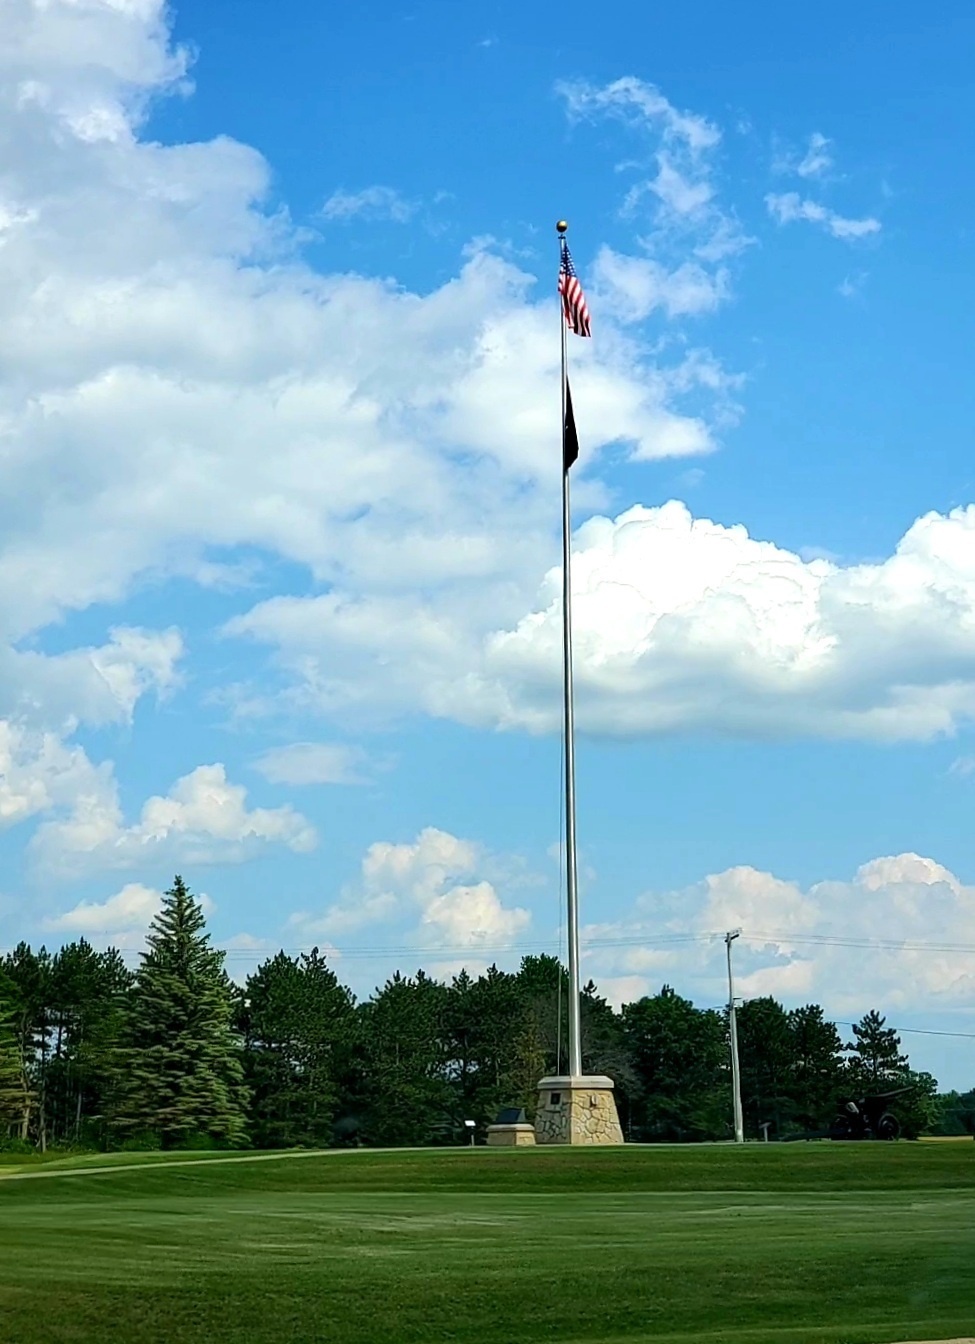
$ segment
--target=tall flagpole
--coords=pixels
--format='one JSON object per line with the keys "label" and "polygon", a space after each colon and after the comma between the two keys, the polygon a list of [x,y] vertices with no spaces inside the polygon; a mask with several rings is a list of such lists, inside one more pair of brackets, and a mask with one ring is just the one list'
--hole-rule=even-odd
{"label": "tall flagpole", "polygon": [[[580,964],[576,839],[574,720],[571,591],[571,521],[569,471],[566,452],[567,416],[567,329],[563,307],[560,302],[561,354],[562,493],[563,596],[563,654],[565,798],[569,999],[568,1043],[569,1047],[569,1076],[580,1078],[582,1071],[579,962]],[[564,220],[557,224],[561,253],[566,249],[565,233],[568,228]]]}
{"label": "tall flagpole", "polygon": [[[568,1072],[543,1077],[539,1082],[539,1098],[533,1125],[535,1143],[623,1144],[623,1137],[613,1094],[614,1080],[604,1075],[584,1075],[582,1065],[578,891],[577,872],[571,584],[571,520],[569,469],[578,456],[578,441],[567,374],[567,331],[569,324],[578,336],[590,337],[590,323],[587,305],[565,239],[567,223],[559,220],[556,227],[560,240],[559,291],[560,295],[562,451],[563,637],[564,779],[569,993],[568,1034]],[[488,1144],[507,1144],[524,1141],[512,1131],[520,1127],[489,1126]]]}

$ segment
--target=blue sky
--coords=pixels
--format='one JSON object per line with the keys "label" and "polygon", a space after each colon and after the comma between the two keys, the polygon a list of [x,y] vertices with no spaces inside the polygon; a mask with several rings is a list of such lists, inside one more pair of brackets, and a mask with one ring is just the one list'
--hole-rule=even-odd
{"label": "blue sky", "polygon": [[975,19],[962,5],[824,4],[812,13],[691,2],[662,13],[618,3],[596,22],[589,7],[364,4],[327,17],[318,7],[189,0],[166,13],[156,0],[5,0],[0,109],[0,420],[6,490],[0,534],[0,855],[0,943],[85,935],[137,952],[161,890],[177,870],[208,900],[213,931],[238,976],[275,948],[327,945],[359,994],[400,966],[451,970],[559,946],[557,217],[564,215],[593,316],[593,341],[570,343],[582,458],[575,472],[580,834],[587,973],[617,1002],[669,983],[707,1005],[723,998],[720,931],[740,924],[742,992],[823,1003],[842,1022],[877,1006],[910,1034],[911,1057],[953,1086],[975,1082],[975,856],[970,819],[975,781],[975,583],[970,182],[973,98],[966,59]]}

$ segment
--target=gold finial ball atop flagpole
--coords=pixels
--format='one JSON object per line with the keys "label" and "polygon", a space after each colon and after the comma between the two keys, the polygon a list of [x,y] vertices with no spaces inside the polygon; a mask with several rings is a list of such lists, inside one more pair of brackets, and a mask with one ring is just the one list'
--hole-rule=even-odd
{"label": "gold finial ball atop flagpole", "polygon": [[560,235],[564,235],[568,228],[567,220],[561,219],[556,224],[557,231]]}

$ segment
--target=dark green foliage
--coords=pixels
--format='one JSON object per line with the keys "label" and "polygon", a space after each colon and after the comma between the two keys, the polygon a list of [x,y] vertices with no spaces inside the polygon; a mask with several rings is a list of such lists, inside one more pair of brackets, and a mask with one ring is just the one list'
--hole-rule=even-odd
{"label": "dark green foliage", "polygon": [[537,956],[529,955],[522,959],[518,977],[524,991],[532,1024],[532,1032],[541,1067],[538,1077],[562,1073],[567,1066],[568,1018],[568,976],[566,970],[557,957],[546,954]]}
{"label": "dark green foliage", "polygon": [[936,1130],[942,1110],[937,1094],[937,1081],[928,1073],[911,1071],[907,1056],[901,1052],[901,1040],[895,1029],[887,1027],[885,1018],[875,1011],[870,1011],[853,1027],[854,1041],[847,1048],[851,1055],[848,1067],[847,1085],[849,1093],[857,1096],[907,1090],[891,1098],[886,1107],[900,1121],[902,1137],[911,1139]]}
{"label": "dark green foliage", "polygon": [[293,959],[281,951],[249,977],[238,1007],[238,1028],[244,1040],[246,1074],[252,1097],[250,1110],[252,1142],[259,1147],[326,1146],[331,1142],[356,1039],[357,1027],[353,996],[338,980],[317,949]]}
{"label": "dark green foliage", "polygon": [[116,1045],[123,1030],[133,978],[115,949],[99,954],[83,939],[60,950],[52,963],[52,1055],[47,1088],[54,1131],[59,1138],[75,1141],[104,1138],[104,1110],[112,1078]]}
{"label": "dark green foliage", "polygon": [[[10,1139],[16,1130],[18,1134],[26,1107],[28,1092],[28,1085],[22,1056],[15,1026],[15,1011],[13,1003],[13,987],[0,972],[0,1143]],[[24,1143],[18,1135],[17,1142]]]}
{"label": "dark green foliage", "polygon": [[590,981],[583,987],[580,999],[580,1011],[582,1034],[583,1072],[608,1075],[625,1091],[636,1085],[636,1075],[626,1047],[621,1019],[604,997],[600,995],[594,982]]}
{"label": "dark green foliage", "polygon": [[879,1092],[896,1085],[899,1078],[909,1063],[907,1057],[900,1053],[900,1039],[895,1030],[886,1026],[886,1019],[875,1010],[870,1010],[853,1029],[854,1041],[847,1047],[851,1054],[850,1065],[851,1085],[864,1093]]}
{"label": "dark green foliage", "polygon": [[223,968],[223,954],[210,948],[203,912],[178,875],[148,933],[148,947],[135,978],[132,1000],[116,1059],[116,1087],[110,1110],[111,1131],[121,1140],[140,1134],[157,1135],[163,1148],[186,1146],[202,1134],[229,1146],[245,1141],[247,1099],[239,1040],[232,1028],[232,990]]}
{"label": "dark green foliage", "polygon": [[787,1013],[777,1001],[769,997],[761,997],[746,1002],[737,1010],[742,1105],[745,1133],[751,1137],[760,1136],[762,1123],[768,1123],[773,1137],[788,1129],[792,1111],[794,1042]]}
{"label": "dark green foliage", "polygon": [[445,1039],[448,988],[420,971],[413,979],[396,974],[359,1010],[363,1044],[360,1090],[362,1107],[361,1133],[366,1142],[383,1146],[420,1145],[432,1142],[456,1142],[460,1125],[456,1095],[450,1084],[448,1050]]}
{"label": "dark green foliage", "polygon": [[21,943],[4,960],[2,968],[7,982],[12,988],[10,1000],[12,1011],[8,1023],[24,1066],[26,1086],[23,1093],[22,1110],[17,1126],[20,1139],[33,1139],[42,1151],[48,1146],[47,1104],[47,1071],[50,1054],[51,1032],[50,1024],[51,956],[43,947],[35,954],[27,944]]}
{"label": "dark green foliage", "polygon": [[937,1081],[931,1074],[904,1069],[897,1081],[897,1086],[910,1088],[906,1094],[891,1101],[889,1108],[899,1120],[903,1137],[913,1139],[932,1131],[937,1122],[940,1111],[937,1095]]}
{"label": "dark green foliage", "polygon": [[931,1128],[931,1133],[941,1136],[975,1135],[975,1089],[962,1093],[951,1091],[940,1094],[935,1098],[935,1113]]}
{"label": "dark green foliage", "polygon": [[631,1138],[639,1140],[690,1140],[723,1137],[727,1134],[729,1113],[728,1052],[724,1022],[719,1012],[698,1009],[667,985],[659,993],[622,1008],[622,1039],[633,1073],[628,1131]]}
{"label": "dark green foliage", "polygon": [[446,999],[444,1027],[448,1058],[448,1074],[457,1094],[458,1120],[474,1119],[480,1127],[493,1122],[502,1106],[522,1106],[531,1115],[535,1105],[538,1080],[555,1065],[557,1027],[558,965],[555,961],[556,979],[551,983],[549,966],[534,966],[530,975],[504,973],[493,966],[476,981],[463,971],[452,982]]}
{"label": "dark green foliage", "polygon": [[0,976],[8,985],[9,1024],[25,1071],[18,1131],[22,1138],[31,1138],[42,1151],[51,1143],[98,1141],[104,1138],[103,1112],[106,1090],[111,1084],[114,1056],[132,978],[116,951],[97,952],[84,939],[63,948],[52,957],[43,946],[36,954],[22,943],[0,965]]}
{"label": "dark green foliage", "polygon": [[834,1024],[825,1020],[822,1007],[812,1004],[788,1012],[788,1023],[791,1045],[790,1080],[789,1088],[791,1119],[802,1130],[827,1129],[835,1113],[837,1101],[845,1086],[844,1077],[845,1070],[840,1036]]}
{"label": "dark green foliage", "polygon": [[[466,1139],[465,1120],[474,1120],[480,1141],[502,1107],[521,1107],[533,1118],[539,1078],[567,1069],[568,989],[566,970],[554,956],[525,956],[517,973],[492,967],[476,977],[462,971],[447,985],[425,975],[395,976],[359,1007],[318,950],[294,958],[282,952],[264,962],[240,990],[229,983],[219,953],[210,948],[200,907],[178,877],[151,932],[139,972],[133,976],[117,951],[97,952],[83,939],[53,954],[22,944],[0,961],[0,1141],[22,1143],[30,1150],[107,1145],[132,1151],[252,1144],[263,1148],[452,1145]],[[774,1140],[829,1128],[840,1099],[910,1085],[910,1092],[890,1102],[905,1135],[975,1133],[975,1093],[938,1098],[933,1078],[910,1072],[897,1035],[877,1012],[865,1015],[847,1048],[818,1004],[787,1010],[768,996],[746,1002],[737,1014],[746,1139],[759,1139],[765,1121]],[[591,981],[582,991],[583,1069],[613,1077],[623,1133],[633,1141],[728,1139],[732,1134],[727,1014],[698,1008],[668,987],[616,1012]]]}
{"label": "dark green foliage", "polygon": [[843,1056],[843,1046],[835,1025],[825,1020],[821,1006],[811,1004],[786,1012],[776,1000],[766,996],[745,1002],[737,1014],[743,1112],[746,1138],[760,1138],[766,1124],[770,1138],[827,1130],[835,1116],[838,1099],[850,1087],[850,1074]]}

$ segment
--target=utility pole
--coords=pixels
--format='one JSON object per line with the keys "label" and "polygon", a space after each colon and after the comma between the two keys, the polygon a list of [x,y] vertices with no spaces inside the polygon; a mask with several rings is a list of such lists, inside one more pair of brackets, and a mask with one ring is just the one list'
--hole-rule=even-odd
{"label": "utility pole", "polygon": [[736,1012],[732,963],[732,942],[740,936],[741,929],[726,932],[725,938],[727,957],[729,996],[729,1029],[732,1071],[733,1113],[735,1142],[742,1145],[744,1141],[737,1029]]}

